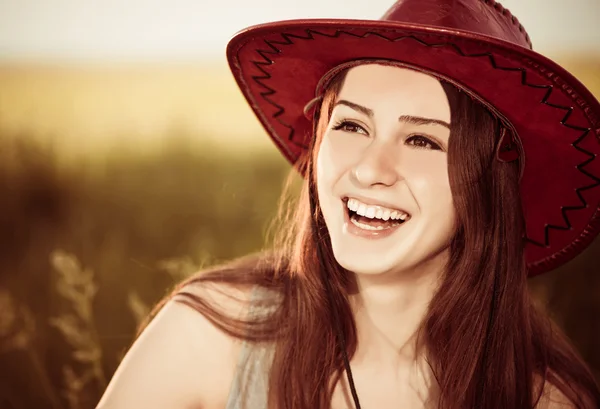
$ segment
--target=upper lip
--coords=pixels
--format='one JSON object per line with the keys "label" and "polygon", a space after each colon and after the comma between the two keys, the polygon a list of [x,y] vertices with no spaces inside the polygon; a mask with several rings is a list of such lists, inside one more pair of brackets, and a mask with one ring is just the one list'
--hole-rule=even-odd
{"label": "upper lip", "polygon": [[385,201],[374,199],[359,195],[353,194],[351,195],[345,195],[342,200],[347,204],[348,199],[356,199],[363,203],[369,205],[378,206],[400,211],[405,213],[410,214],[409,212],[395,205]]}

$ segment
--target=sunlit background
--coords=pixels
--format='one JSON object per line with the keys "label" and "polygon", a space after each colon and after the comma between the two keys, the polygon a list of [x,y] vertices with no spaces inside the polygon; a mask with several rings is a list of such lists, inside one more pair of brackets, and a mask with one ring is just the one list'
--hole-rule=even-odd
{"label": "sunlit background", "polygon": [[[288,168],[245,103],[227,67],[224,52],[227,41],[237,31],[250,25],[274,20],[317,17],[380,18],[391,4],[388,0],[223,1],[189,0],[2,0],[0,10],[0,409],[35,408],[93,409],[147,311],[180,279],[205,266],[261,248]],[[507,0],[503,2],[527,28],[536,50],[560,62],[600,97],[600,0]],[[600,378],[600,261],[598,240],[589,250],[560,270],[532,280],[532,292],[566,331]]]}

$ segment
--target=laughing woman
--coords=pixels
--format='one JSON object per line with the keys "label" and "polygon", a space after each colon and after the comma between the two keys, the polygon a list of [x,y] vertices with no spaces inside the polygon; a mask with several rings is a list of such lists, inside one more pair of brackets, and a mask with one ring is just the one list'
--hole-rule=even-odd
{"label": "laughing woman", "polygon": [[399,0],[380,21],[312,20],[278,22],[250,28],[235,36],[227,48],[231,69],[244,95],[276,145],[304,177],[303,189],[295,207],[282,209],[288,215],[275,249],[200,273],[184,283],[157,308],[157,314],[127,353],[98,408],[307,409],[385,408],[488,409],[572,408],[591,409],[600,407],[600,392],[591,372],[559,330],[534,306],[527,287],[527,277],[553,269],[574,257],[592,241],[600,226],[600,168],[596,156],[600,151],[600,105],[582,84],[557,64],[532,51],[529,37],[516,18],[492,0]]}

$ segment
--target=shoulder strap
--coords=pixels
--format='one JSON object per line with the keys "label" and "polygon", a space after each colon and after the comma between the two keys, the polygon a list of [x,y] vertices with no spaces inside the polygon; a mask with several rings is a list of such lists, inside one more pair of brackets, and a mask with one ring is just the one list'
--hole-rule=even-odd
{"label": "shoulder strap", "polygon": [[[246,341],[243,341],[237,366],[235,375],[227,402],[226,409],[267,409],[269,374],[269,369],[272,361],[273,349],[273,345],[269,344],[257,344]],[[264,309],[257,306],[257,303],[251,302],[248,313],[249,317],[258,316]],[[252,293],[251,300],[255,301],[265,296],[264,291],[257,286]]]}

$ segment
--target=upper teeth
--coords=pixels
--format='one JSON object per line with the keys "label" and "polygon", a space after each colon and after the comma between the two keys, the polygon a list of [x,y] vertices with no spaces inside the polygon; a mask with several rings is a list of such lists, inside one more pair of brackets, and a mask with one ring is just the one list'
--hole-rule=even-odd
{"label": "upper teeth", "polygon": [[351,210],[362,216],[373,219],[374,218],[381,219],[385,221],[390,220],[405,220],[409,215],[403,211],[391,209],[376,205],[368,205],[359,201],[356,199],[349,198],[347,202],[347,207]]}

